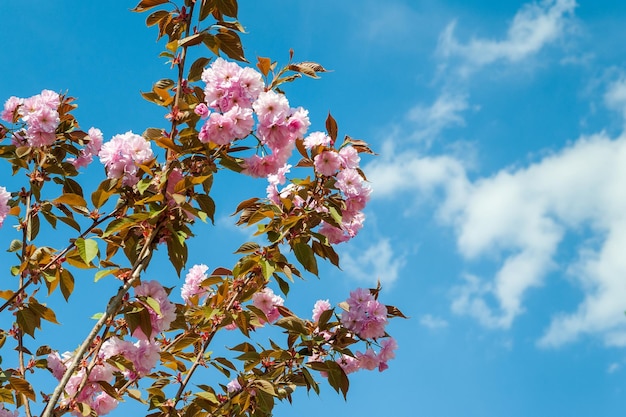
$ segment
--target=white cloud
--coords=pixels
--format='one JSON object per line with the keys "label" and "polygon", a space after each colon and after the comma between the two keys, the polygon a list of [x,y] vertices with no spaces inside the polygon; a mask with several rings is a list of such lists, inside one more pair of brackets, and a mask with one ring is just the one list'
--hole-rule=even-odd
{"label": "white cloud", "polygon": [[621,367],[622,366],[618,363],[611,363],[607,369],[607,373],[611,374],[617,372]]}
{"label": "white cloud", "polygon": [[424,140],[430,143],[438,136],[441,131],[447,128],[455,126],[465,126],[465,121],[460,113],[468,109],[467,96],[463,94],[456,94],[442,93],[431,106],[417,105],[408,112],[408,119],[415,123],[412,135],[413,139]]}
{"label": "white cloud", "polygon": [[594,249],[581,242],[579,257],[560,267],[569,271],[584,293],[584,298],[575,312],[563,312],[555,316],[538,343],[545,347],[555,347],[575,340],[585,334],[600,336],[607,345],[626,346],[626,318],[623,313],[626,308],[626,259],[624,252],[626,242],[626,135],[614,140],[603,133],[580,139],[560,152],[549,156],[525,168],[503,170],[490,177],[469,181],[462,162],[446,156],[427,157],[406,153],[391,159],[373,162],[366,169],[374,183],[374,198],[380,198],[400,192],[414,191],[419,199],[443,193],[438,212],[443,223],[454,227],[460,254],[466,259],[490,259],[504,257],[492,278],[481,278],[468,274],[463,284],[454,289],[453,312],[473,316],[488,327],[509,328],[517,317],[524,312],[524,302],[529,290],[544,285],[546,276],[555,266],[555,255],[567,232],[587,228],[601,243]]}
{"label": "white cloud", "polygon": [[626,121],[626,79],[622,76],[620,79],[615,81],[610,84],[604,96],[605,103],[608,107],[621,113]]}
{"label": "white cloud", "polygon": [[400,271],[405,264],[404,256],[395,254],[391,245],[388,239],[382,239],[363,250],[359,250],[358,255],[353,255],[352,251],[341,253],[341,267],[349,277],[375,285],[379,280],[383,286],[389,287],[397,280]]}
{"label": "white cloud", "polygon": [[444,319],[439,317],[436,317],[430,314],[425,314],[420,319],[420,323],[421,325],[430,329],[437,329],[444,328],[448,326],[448,322]]}
{"label": "white cloud", "polygon": [[456,56],[461,58],[472,67],[479,67],[499,61],[506,61],[512,63],[518,62],[537,53],[544,47],[560,38],[564,33],[568,20],[568,16],[572,14],[576,6],[575,0],[546,0],[539,3],[529,3],[522,7],[516,14],[507,31],[506,37],[501,40],[474,38],[464,45],[457,40],[454,34],[456,22],[450,23],[443,32],[440,37],[438,48],[439,54],[446,58]]}

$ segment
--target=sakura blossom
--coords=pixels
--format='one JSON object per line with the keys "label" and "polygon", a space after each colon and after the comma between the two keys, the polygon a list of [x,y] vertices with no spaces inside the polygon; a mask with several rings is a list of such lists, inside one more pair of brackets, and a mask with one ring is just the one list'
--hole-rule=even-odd
{"label": "sakura blossom", "polygon": [[107,172],[107,177],[113,179],[118,179],[122,178],[124,185],[133,186],[138,182],[137,172],[139,166],[146,163],[151,160],[154,156],[149,142],[142,137],[129,131],[124,134],[115,135],[110,141],[102,145],[98,155],[102,164],[104,164]]}
{"label": "sakura blossom", "polygon": [[192,304],[192,297],[201,297],[207,293],[207,289],[201,286],[202,283],[207,277],[208,266],[201,264],[193,266],[186,275],[185,282],[181,289],[181,296],[187,304]]}
{"label": "sakura blossom", "polygon": [[327,176],[331,176],[335,174],[340,168],[342,163],[342,159],[338,153],[332,150],[326,150],[315,156],[314,160],[314,164],[316,171],[322,175]]}
{"label": "sakura blossom", "polygon": [[[153,308],[148,305],[145,306],[149,311],[152,327],[152,332],[151,337],[163,331],[168,330],[170,325],[176,319],[175,305],[169,301],[167,292],[157,280],[152,281],[144,281],[134,289],[136,297],[149,297],[157,301],[159,305],[160,313],[157,313]],[[146,340],[148,337],[139,326],[133,333],[135,337]]]}
{"label": "sakura blossom", "polygon": [[[262,292],[258,292],[253,295],[252,299],[253,305],[261,310],[265,315],[269,323],[276,321],[280,317],[280,313],[277,307],[282,306],[284,302],[283,298],[275,294],[271,289],[266,287]],[[265,320],[261,319],[262,323]]]}
{"label": "sakura blossom", "polygon": [[103,139],[103,135],[100,129],[94,128],[93,127],[88,130],[88,136],[87,134],[88,141],[84,149],[83,148],[77,158],[68,158],[68,161],[73,164],[76,168],[80,168],[85,167],[91,163],[94,155],[98,155],[102,147]]}
{"label": "sakura blossom", "polygon": [[5,187],[0,186],[0,227],[2,226],[10,210],[10,207],[8,203],[12,195],[7,191]]}
{"label": "sakura blossom", "polygon": [[306,149],[311,149],[317,146],[329,146],[331,142],[331,138],[324,132],[317,131],[309,134],[304,140],[304,145]]}
{"label": "sakura blossom", "polygon": [[17,410],[15,410],[12,412],[4,408],[3,404],[0,404],[0,417],[18,417],[19,415]]}
{"label": "sakura blossom", "polygon": [[19,98],[15,96],[11,96],[10,98],[6,100],[3,111],[0,114],[0,119],[1,119],[7,122],[12,123],[16,112],[19,106],[23,103],[23,99]]}
{"label": "sakura blossom", "polygon": [[342,325],[347,329],[354,332],[360,337],[364,339],[379,338],[385,336],[385,327],[387,323],[387,311],[386,307],[375,299],[367,289],[358,289],[351,292],[347,302],[350,310],[342,312],[341,319]]}
{"label": "sakura blossom", "polygon": [[226,386],[227,392],[230,393],[238,392],[242,387],[238,380],[236,379],[232,379]]}
{"label": "sakura blossom", "polygon": [[312,313],[312,321],[317,322],[322,313],[326,311],[331,309],[331,306],[328,299],[326,300],[318,300],[315,304]]}

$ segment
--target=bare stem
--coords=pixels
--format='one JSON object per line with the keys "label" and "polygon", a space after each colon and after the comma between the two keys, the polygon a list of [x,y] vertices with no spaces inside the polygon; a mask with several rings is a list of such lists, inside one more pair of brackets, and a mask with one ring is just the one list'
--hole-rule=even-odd
{"label": "bare stem", "polygon": [[[25,251],[27,236],[29,232],[30,224],[30,218],[32,214],[31,205],[31,195],[30,191],[26,197],[25,205],[26,207],[26,213],[24,222],[25,226],[22,230],[22,242],[21,261],[24,262],[26,255]],[[23,332],[19,328],[17,333],[18,351],[18,356],[20,372],[24,379],[26,378],[26,367],[24,357]],[[25,410],[26,417],[31,417],[31,413],[29,399],[25,394],[21,394]],[[19,276],[19,286],[22,287],[24,283],[24,271]]]}

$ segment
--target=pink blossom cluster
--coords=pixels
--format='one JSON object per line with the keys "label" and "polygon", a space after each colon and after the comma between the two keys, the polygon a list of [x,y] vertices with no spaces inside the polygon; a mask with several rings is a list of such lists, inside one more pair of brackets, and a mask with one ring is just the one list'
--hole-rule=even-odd
{"label": "pink blossom cluster", "polygon": [[363,353],[357,350],[355,357],[343,354],[336,362],[339,364],[346,374],[352,373],[362,369],[371,370],[377,369],[381,372],[388,369],[388,361],[395,357],[395,351],[397,348],[397,343],[394,338],[389,337],[384,339],[380,342],[380,349],[377,354],[373,348],[369,348]]}
{"label": "pink blossom cluster", "polygon": [[243,139],[253,131],[254,123],[252,104],[264,88],[264,84],[261,74],[250,68],[243,68],[233,62],[218,58],[211,65],[203,71],[202,79],[206,84],[204,91],[206,103],[202,103],[196,107],[195,112],[206,120],[199,133],[199,140],[205,143],[211,142],[220,145],[225,145],[236,139]]}
{"label": "pink blossom cluster", "polygon": [[139,339],[147,340],[164,331],[168,330],[171,323],[175,320],[176,316],[175,305],[169,301],[167,292],[159,282],[154,281],[144,281],[133,289],[137,297],[148,297],[156,301],[159,305],[159,312],[155,311],[149,304],[144,303],[149,312],[152,326],[152,332],[150,338],[146,336],[141,328],[138,326],[132,334]]}
{"label": "pink blossom cluster", "polygon": [[312,320],[317,323],[322,313],[332,308],[328,299],[326,300],[319,300],[316,302],[312,311]]}
{"label": "pink blossom cluster", "polygon": [[0,403],[0,417],[18,417],[19,415],[17,411],[18,410],[15,410],[12,412],[4,408],[3,404]]}
{"label": "pink blossom cluster", "polygon": [[[77,401],[88,404],[98,415],[105,415],[117,406],[118,401],[102,390],[99,382],[111,383],[118,369],[106,361],[119,355],[132,363],[132,370],[127,369],[123,372],[124,376],[130,380],[135,380],[150,373],[160,359],[160,343],[153,338],[157,334],[168,329],[172,321],[176,318],[175,305],[168,300],[166,290],[156,281],[146,281],[135,287],[135,296],[140,297],[148,297],[158,302],[160,314],[146,303],[146,307],[150,313],[152,332],[151,337],[147,337],[139,327],[132,334],[139,339],[135,343],[113,336],[106,340],[102,345],[97,357],[96,364],[90,373],[86,385],[78,392],[86,371],[83,367],[71,377],[66,387],[66,403],[74,396]],[[67,369],[68,364],[72,359],[72,353],[66,352],[61,356],[56,352],[51,352],[47,358],[47,364],[53,375],[60,380]],[[78,410],[74,410],[73,415],[79,415]]]}
{"label": "pink blossom cluster", "polygon": [[243,139],[253,132],[255,123],[254,114],[258,120],[257,135],[260,142],[269,152],[263,156],[255,155],[245,159],[246,173],[255,177],[265,177],[276,172],[285,165],[293,150],[296,138],[303,137],[310,125],[307,111],[302,108],[291,108],[286,97],[273,91],[267,91],[261,74],[252,68],[242,68],[238,64],[218,58],[211,65],[203,71],[202,79],[206,84],[204,91],[205,95],[205,103],[200,103],[195,109],[195,113],[207,120],[201,128],[198,137],[201,142],[225,145],[237,139]]}
{"label": "pink blossom cluster", "polygon": [[[62,401],[62,404],[67,405],[70,398],[75,398],[76,401],[87,404],[98,415],[106,415],[118,406],[118,401],[107,393],[102,390],[100,382],[112,383],[115,367],[103,361],[99,361],[93,368],[90,373],[85,384],[81,390],[81,385],[86,373],[85,368],[82,368],[71,377],[65,389],[67,395],[66,399]],[[71,361],[72,357],[70,353],[66,351],[61,357],[57,352],[53,352],[48,355],[47,359],[48,367],[56,378],[60,380],[67,369],[67,364]],[[77,409],[71,413],[76,416],[81,416],[81,412]]]}
{"label": "pink blossom cluster", "polygon": [[98,153],[101,163],[105,165],[107,173],[107,177],[113,179],[123,178],[123,185],[134,186],[138,181],[137,173],[139,166],[148,162],[153,159],[153,153],[149,142],[142,137],[129,131],[124,134],[115,135],[111,140],[103,145]]}
{"label": "pink blossom cluster", "polygon": [[110,337],[102,346],[100,353],[100,357],[104,360],[117,356],[121,356],[130,361],[133,365],[134,371],[126,370],[122,373],[129,379],[134,380],[150,373],[157,363],[160,358],[160,345],[157,341],[141,339],[133,343],[127,340],[123,340],[116,337]]}
{"label": "pink blossom cluster", "polygon": [[[260,292],[255,293],[252,298],[253,305],[261,310],[265,315],[269,323],[276,321],[280,317],[280,313],[277,307],[283,306],[284,302],[283,298],[275,294],[271,289],[266,287]],[[262,324],[265,320],[260,319]]]}
{"label": "pink blossom cluster", "polygon": [[94,155],[98,155],[102,147],[103,141],[103,137],[102,133],[99,129],[91,127],[88,131],[87,137],[88,141],[84,148],[80,152],[79,156],[76,158],[68,158],[68,161],[74,165],[77,169],[80,168],[85,167],[91,163]]}
{"label": "pink blossom cluster", "polygon": [[305,139],[305,147],[317,147],[323,150],[314,157],[314,166],[318,174],[325,176],[336,176],[335,186],[344,196],[345,206],[341,213],[341,224],[339,228],[323,221],[318,232],[326,236],[330,244],[342,243],[354,237],[362,227],[365,217],[362,211],[369,200],[371,189],[365,182],[358,170],[360,158],[355,148],[351,146],[344,146],[339,151],[326,147],[331,138],[320,132],[314,132]]}
{"label": "pink blossom cluster", "polygon": [[56,130],[60,122],[60,117],[58,111],[58,107],[60,103],[60,98],[59,94],[50,90],[43,90],[40,94],[24,99],[13,96],[8,99],[4,104],[4,108],[0,115],[1,119],[12,123],[16,118],[20,118],[26,124],[26,128],[13,134],[13,143],[17,146],[43,147],[52,145],[56,139]]}
{"label": "pink blossom cluster", "polygon": [[359,288],[349,293],[350,297],[346,301],[350,309],[343,312],[341,316],[341,324],[347,329],[364,339],[379,338],[385,336],[385,327],[387,323],[387,310],[385,305],[377,301],[367,289]]}
{"label": "pink blossom cluster", "polygon": [[8,203],[12,195],[7,191],[5,187],[0,186],[0,227],[2,226],[10,210],[10,207]]}
{"label": "pink blossom cluster", "polygon": [[202,287],[202,283],[207,277],[208,266],[201,264],[197,264],[190,269],[185,278],[185,282],[181,289],[181,296],[187,304],[193,304],[193,297],[199,298],[209,293],[206,287]]}

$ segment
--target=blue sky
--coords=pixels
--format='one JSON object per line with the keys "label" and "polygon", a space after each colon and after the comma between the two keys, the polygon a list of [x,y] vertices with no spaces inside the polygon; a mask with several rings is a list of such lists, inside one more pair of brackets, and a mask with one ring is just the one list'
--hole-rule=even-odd
{"label": "blue sky", "polygon": [[[447,417],[623,416],[626,367],[626,187],[626,59],[625,4],[609,0],[497,1],[425,0],[274,2],[240,1],[240,19],[249,33],[243,39],[249,61],[259,55],[285,62],[292,47],[297,60],[314,60],[331,70],[319,80],[302,79],[287,88],[290,104],[308,107],[315,131],[321,129],[329,110],[338,121],[340,133],[367,140],[380,155],[363,164],[374,190],[365,228],[357,238],[341,247],[343,272],[324,266],[320,280],[312,277],[292,291],[292,308],[306,315],[318,297],[340,303],[352,288],[383,281],[382,301],[399,307],[412,319],[392,322],[390,331],[401,344],[397,358],[383,374],[362,372],[354,376],[347,404],[328,387],[320,399],[301,394],[295,403],[278,406],[276,416],[314,416],[322,409],[333,414]],[[79,99],[76,114],[83,128],[98,126],[107,139],[116,134],[166,125],[162,112],[139,96],[157,79],[173,76],[160,57],[154,29],[142,26],[146,15],[127,12],[135,3],[86,1],[14,1],[3,5],[5,20],[0,30],[5,41],[0,98],[34,95],[44,88],[68,92]],[[263,191],[263,181],[252,182],[233,196],[234,177],[225,176],[214,197],[219,203],[216,227],[201,226],[191,247],[190,264],[230,265],[233,251],[249,234],[235,231],[229,216],[238,201]],[[81,335],[67,327],[51,328],[63,349],[71,349]],[[60,313],[62,323],[88,324],[93,302],[86,297],[83,322],[75,309]],[[146,275],[179,286],[176,275],[154,267]],[[0,236],[7,245],[12,237],[7,223]],[[87,275],[77,291],[89,292],[91,278]]]}

